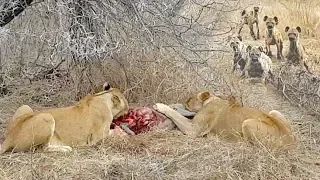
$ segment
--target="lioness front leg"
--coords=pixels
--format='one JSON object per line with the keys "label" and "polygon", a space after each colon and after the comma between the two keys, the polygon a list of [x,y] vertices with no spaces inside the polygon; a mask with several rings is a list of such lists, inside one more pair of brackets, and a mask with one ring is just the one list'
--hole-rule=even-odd
{"label": "lioness front leg", "polygon": [[181,131],[185,134],[195,137],[200,133],[199,130],[199,128],[188,119],[180,114],[180,113],[174,110],[168,106],[164,104],[160,103],[157,103],[153,108],[158,111],[162,113],[172,120]]}

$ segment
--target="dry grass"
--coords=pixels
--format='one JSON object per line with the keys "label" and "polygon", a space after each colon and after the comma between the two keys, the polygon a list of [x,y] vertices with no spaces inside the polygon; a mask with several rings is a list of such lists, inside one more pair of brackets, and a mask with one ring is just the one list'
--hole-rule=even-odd
{"label": "dry grass", "polygon": [[15,154],[2,156],[0,168],[6,170],[0,172],[2,179],[258,179],[319,179],[319,166],[313,165],[309,159],[314,159],[314,154],[306,150],[290,152],[281,151],[275,152],[269,152],[263,148],[253,148],[241,143],[237,144],[228,144],[217,141],[213,138],[206,139],[200,138],[193,139],[182,136],[176,132],[155,132],[150,134],[133,136],[127,139],[123,138],[110,139],[106,144],[96,146],[89,149],[77,149],[70,154],[17,153]]}

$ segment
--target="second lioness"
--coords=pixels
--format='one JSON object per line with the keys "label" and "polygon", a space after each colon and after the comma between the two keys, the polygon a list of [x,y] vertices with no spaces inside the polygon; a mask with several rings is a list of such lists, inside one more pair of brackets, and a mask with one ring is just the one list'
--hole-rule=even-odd
{"label": "second lioness", "polygon": [[157,103],[154,107],[155,109],[164,114],[171,119],[182,132],[188,135],[193,136],[218,135],[224,139],[230,141],[237,141],[243,138],[253,143],[259,143],[261,142],[265,145],[269,144],[272,147],[282,147],[294,143],[295,139],[292,133],[292,129],[290,123],[279,111],[273,110],[267,113],[255,108],[241,106],[234,98],[224,99],[213,95],[208,92],[202,92],[190,97],[185,104],[185,106],[189,111],[196,112],[196,114],[192,120],[186,118],[165,104]]}

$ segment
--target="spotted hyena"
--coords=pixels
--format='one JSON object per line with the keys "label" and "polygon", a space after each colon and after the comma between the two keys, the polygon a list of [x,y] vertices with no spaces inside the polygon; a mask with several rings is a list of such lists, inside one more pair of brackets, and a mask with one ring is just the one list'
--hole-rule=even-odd
{"label": "spotted hyena", "polygon": [[290,28],[288,25],[285,29],[285,31],[287,34],[290,44],[285,57],[286,57],[288,63],[296,65],[299,65],[304,66],[309,72],[309,68],[307,64],[306,63],[306,58],[305,49],[300,43],[300,37],[301,29],[298,25],[296,28]]}
{"label": "spotted hyena", "polygon": [[[254,40],[260,39],[260,37],[259,32],[260,34],[259,25],[259,20],[258,16],[259,12],[259,7],[254,7],[252,11],[243,10],[241,14],[242,17],[239,31],[238,32],[239,36],[245,24],[249,26],[251,36],[252,36]],[[255,35],[253,28],[253,27],[255,23],[256,27],[257,34]]]}
{"label": "spotted hyena", "polygon": [[279,60],[283,58],[282,52],[283,48],[283,38],[280,32],[277,28],[276,26],[278,25],[279,21],[279,20],[276,16],[272,18],[265,16],[263,20],[264,20],[266,24],[265,39],[266,52],[269,57],[272,57],[272,53],[270,47],[270,45],[276,45],[277,49],[277,59],[279,59]]}
{"label": "spotted hyena", "polygon": [[262,46],[254,46],[248,45],[247,48],[247,52],[248,54],[245,67],[242,76],[243,77],[250,79],[257,79],[261,80],[261,82],[265,84],[266,83],[266,79],[269,75],[273,80],[272,66],[272,62],[270,58],[265,53]]}
{"label": "spotted hyena", "polygon": [[230,38],[230,47],[232,48],[233,52],[233,65],[232,72],[235,73],[235,72],[240,74],[243,70],[245,66],[246,61],[247,57],[246,59],[247,52],[246,51],[247,46],[243,43],[242,38],[241,36],[233,36],[231,37]]}

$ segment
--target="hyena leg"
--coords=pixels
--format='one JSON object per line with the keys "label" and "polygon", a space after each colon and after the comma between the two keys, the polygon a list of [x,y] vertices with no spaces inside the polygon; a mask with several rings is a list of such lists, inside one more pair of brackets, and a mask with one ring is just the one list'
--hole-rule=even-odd
{"label": "hyena leg", "polygon": [[280,60],[281,60],[282,56],[281,58],[281,47],[280,43],[278,43],[276,44],[277,50],[277,59]]}
{"label": "hyena leg", "polygon": [[257,39],[260,39],[260,32],[258,22],[256,22],[257,35]]}
{"label": "hyena leg", "polygon": [[283,48],[283,42],[280,42],[280,55],[282,60],[283,56],[283,52],[282,54]]}
{"label": "hyena leg", "polygon": [[249,25],[250,31],[251,36],[255,39],[253,40],[257,40],[257,38],[255,36],[253,28],[253,24],[251,24]]}
{"label": "hyena leg", "polygon": [[245,23],[241,23],[240,26],[238,33],[239,36],[243,28],[244,24]]}
{"label": "hyena leg", "polygon": [[270,44],[266,44],[267,55],[271,58],[272,57],[272,53],[270,48]]}

